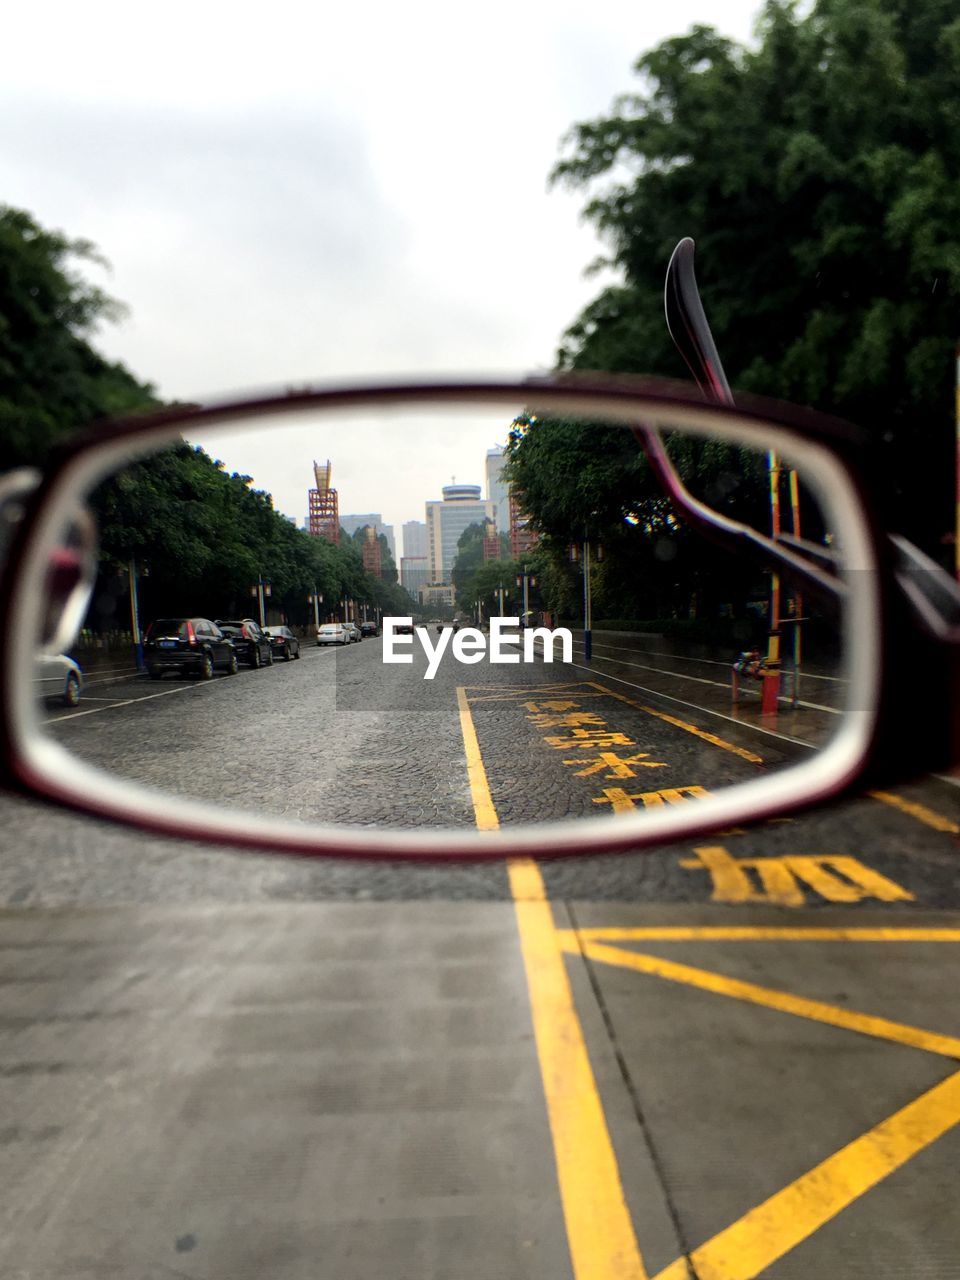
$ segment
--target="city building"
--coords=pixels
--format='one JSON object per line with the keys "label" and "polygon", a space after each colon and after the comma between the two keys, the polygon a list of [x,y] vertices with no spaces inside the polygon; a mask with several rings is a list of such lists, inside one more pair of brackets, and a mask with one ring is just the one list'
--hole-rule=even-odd
{"label": "city building", "polygon": [[418,595],[420,604],[425,607],[453,609],[454,605],[454,596],[455,590],[452,584],[444,583],[431,583],[420,588]]}
{"label": "city building", "polygon": [[505,463],[502,447],[497,446],[487,451],[485,464],[486,484],[486,498],[495,505],[495,518],[497,531],[501,533],[509,533],[509,502],[508,487],[502,473]]}
{"label": "city building", "polygon": [[312,536],[324,538],[333,543],[338,544],[340,540],[340,528],[338,498],[337,490],[331,487],[332,466],[329,460],[323,465],[314,462],[314,469],[316,488],[309,490],[309,531]]}
{"label": "city building", "polygon": [[403,544],[402,553],[403,558],[411,558],[426,557],[428,553],[428,536],[426,522],[412,520],[404,523],[402,527]]}
{"label": "city building", "polygon": [[481,486],[452,484],[442,488],[443,500],[426,502],[426,520],[428,535],[428,558],[432,583],[449,583],[452,566],[457,554],[457,544],[462,533],[472,524],[494,520],[494,502],[481,498]]}
{"label": "city building", "polygon": [[401,586],[415,599],[419,599],[419,590],[428,583],[430,576],[428,557],[424,556],[402,556],[400,563],[400,578]]}
{"label": "city building", "polygon": [[511,492],[509,499],[509,520],[510,554],[513,559],[520,560],[536,547],[538,540],[538,535],[535,530],[528,527],[528,520]]}
{"label": "city building", "polygon": [[352,537],[356,531],[367,526],[373,527],[377,535],[383,534],[386,538],[391,557],[397,564],[397,554],[393,526],[384,524],[381,513],[366,513],[360,514],[353,513],[340,516],[340,525],[343,530]]}
{"label": "city building", "polygon": [[484,527],[483,552],[483,562],[501,560],[501,538],[495,521],[487,520]]}
{"label": "city building", "polygon": [[365,535],[361,545],[361,552],[364,571],[377,577],[381,577],[382,563],[382,557],[381,546],[377,532],[374,526],[368,524],[364,527]]}

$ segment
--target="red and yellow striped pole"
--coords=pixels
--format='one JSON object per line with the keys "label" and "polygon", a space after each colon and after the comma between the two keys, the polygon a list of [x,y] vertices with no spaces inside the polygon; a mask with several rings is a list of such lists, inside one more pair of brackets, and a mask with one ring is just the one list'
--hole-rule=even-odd
{"label": "red and yellow striped pole", "polygon": [[[774,572],[771,580],[770,626],[761,700],[761,715],[775,715],[778,710],[780,686],[780,577]],[[768,464],[770,488],[772,534],[775,540],[781,532],[780,499],[779,491],[781,470],[778,457],[772,449],[768,454]]]}
{"label": "red and yellow striped pole", "polygon": [[[793,591],[793,660],[794,670],[791,700],[792,706],[796,709],[799,699],[799,679],[801,659],[801,634],[802,598],[799,592]],[[798,539],[801,537],[800,507],[798,476],[796,469],[791,469],[789,474],[790,497],[792,512],[792,528],[793,536]]]}
{"label": "red and yellow striped pole", "polygon": [[955,394],[956,444],[956,516],[955,539],[955,560],[956,576],[960,581],[960,343],[956,349],[956,385]]}

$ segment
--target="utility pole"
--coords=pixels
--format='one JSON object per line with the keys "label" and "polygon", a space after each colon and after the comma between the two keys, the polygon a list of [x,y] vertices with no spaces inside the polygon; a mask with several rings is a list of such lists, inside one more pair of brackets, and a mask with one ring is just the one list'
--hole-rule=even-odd
{"label": "utility pole", "polygon": [[136,563],[135,559],[131,558],[128,563],[128,577],[131,617],[131,630],[133,638],[136,665],[138,672],[143,672],[145,668],[142,640],[139,619],[139,612]]}
{"label": "utility pole", "polygon": [[[775,572],[771,576],[771,590],[768,647],[761,699],[761,715],[774,715],[778,711],[780,687],[780,618],[781,610],[780,595],[781,591],[779,575]],[[772,537],[777,540],[781,531],[780,503],[779,490],[781,467],[777,454],[772,449],[768,452]]]}

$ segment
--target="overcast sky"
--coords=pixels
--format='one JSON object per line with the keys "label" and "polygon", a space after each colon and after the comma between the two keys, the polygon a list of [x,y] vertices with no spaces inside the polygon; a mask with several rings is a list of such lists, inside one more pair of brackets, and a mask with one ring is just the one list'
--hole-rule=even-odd
{"label": "overcast sky", "polygon": [[[582,273],[603,248],[579,216],[587,196],[546,186],[564,134],[574,122],[606,113],[615,95],[640,87],[630,67],[641,52],[700,21],[748,41],[760,0],[676,0],[669,5],[620,0],[489,3],[471,8],[432,2],[363,4],[174,2],[155,7],[102,1],[9,6],[3,20],[4,70],[0,96],[0,200],[31,211],[42,224],[94,241],[113,266],[96,280],[131,308],[126,320],[97,334],[97,347],[172,398],[193,399],[256,387],[406,373],[528,372],[551,367],[562,332],[605,281]],[[270,470],[277,452],[249,433],[214,450],[229,466],[252,474],[289,514],[304,515],[316,442],[307,434],[289,449],[303,448],[302,483]],[[450,480],[424,455],[424,467],[387,519],[423,518],[422,504]],[[362,475],[363,440],[337,437],[334,475]],[[384,505],[375,491],[341,490],[342,512],[377,510]],[[465,451],[456,478],[481,483],[483,459]]]}

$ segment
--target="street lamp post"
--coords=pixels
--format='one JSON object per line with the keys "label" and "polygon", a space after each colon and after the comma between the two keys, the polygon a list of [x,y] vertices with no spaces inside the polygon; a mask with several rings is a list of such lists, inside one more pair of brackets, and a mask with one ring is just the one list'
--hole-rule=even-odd
{"label": "street lamp post", "polygon": [[[582,543],[571,543],[569,554],[572,563],[582,562],[583,606],[584,628],[584,659],[589,662],[592,658],[592,619],[591,574],[590,570],[591,548],[590,542],[585,531]],[[598,558],[602,558],[602,548],[598,548]]]}
{"label": "street lamp post", "polygon": [[314,607],[315,622],[315,626],[318,632],[320,626],[319,611],[319,607],[323,602],[323,595],[319,593],[316,584],[314,584],[313,594],[308,595],[308,603],[312,603]]}
{"label": "street lamp post", "polygon": [[133,639],[136,665],[138,672],[143,672],[145,668],[142,639],[139,618],[138,585],[137,565],[135,559],[131,558],[127,566],[131,616],[131,630]]}
{"label": "street lamp post", "polygon": [[521,623],[521,627],[524,628],[528,625],[528,619],[530,614],[529,603],[529,589],[536,586],[536,577],[526,571],[525,565],[521,565],[521,570],[516,579],[516,585],[522,589],[522,601],[523,611]]}
{"label": "street lamp post", "polygon": [[265,628],[266,624],[265,613],[265,599],[270,597],[272,593],[272,589],[270,583],[265,581],[258,573],[258,583],[250,588],[250,594],[258,601],[259,615],[259,619],[261,628]]}
{"label": "street lamp post", "polygon": [[592,607],[590,569],[590,542],[586,538],[583,543],[583,585],[584,607],[584,653],[585,661],[590,662],[592,658]]}

